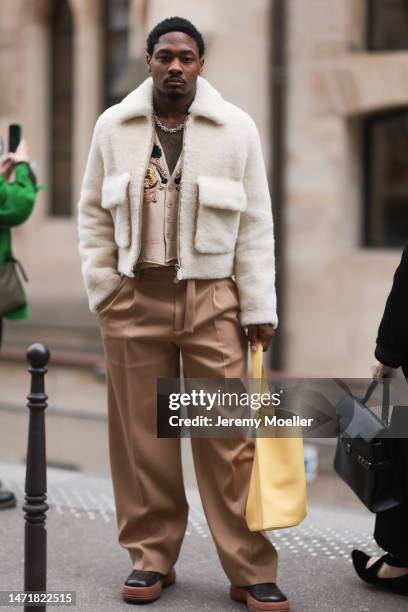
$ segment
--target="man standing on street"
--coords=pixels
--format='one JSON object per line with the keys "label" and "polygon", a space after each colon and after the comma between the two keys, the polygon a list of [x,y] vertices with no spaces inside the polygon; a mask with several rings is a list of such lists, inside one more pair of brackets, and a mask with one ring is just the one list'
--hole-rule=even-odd
{"label": "man standing on street", "polygon": [[[253,349],[259,341],[266,349],[277,325],[275,288],[273,222],[266,175],[257,127],[246,113],[227,101],[201,75],[204,63],[204,40],[195,27],[188,21],[174,16],[158,24],[147,37],[147,70],[152,74],[120,103],[103,112],[96,123],[79,201],[79,245],[90,310],[98,314],[107,366],[109,446],[120,544],[128,550],[134,568],[121,589],[124,600],[143,603],[159,598],[162,588],[175,582],[175,566],[187,524],[188,509],[183,482],[179,438],[157,438],[156,409],[157,378],[179,378],[181,353],[185,378],[245,378],[249,342]],[[204,510],[223,569],[231,582],[230,597],[247,603],[250,610],[289,610],[288,600],[276,585],[277,553],[264,532],[250,532],[244,519],[255,442],[248,438],[191,438],[194,465]]]}

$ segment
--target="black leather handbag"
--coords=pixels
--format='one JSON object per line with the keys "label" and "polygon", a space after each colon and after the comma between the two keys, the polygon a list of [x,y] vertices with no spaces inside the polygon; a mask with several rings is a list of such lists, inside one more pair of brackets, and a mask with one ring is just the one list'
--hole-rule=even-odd
{"label": "black leather handbag", "polygon": [[365,405],[378,383],[377,379],[372,381],[363,399],[353,395],[345,383],[338,379],[333,379],[347,393],[335,406],[337,416],[339,433],[334,462],[334,469],[343,481],[347,484],[370,511],[376,513],[390,509],[399,505],[402,500],[402,489],[399,478],[398,470],[394,458],[393,441],[389,436],[389,382],[383,381],[382,415],[380,419]]}

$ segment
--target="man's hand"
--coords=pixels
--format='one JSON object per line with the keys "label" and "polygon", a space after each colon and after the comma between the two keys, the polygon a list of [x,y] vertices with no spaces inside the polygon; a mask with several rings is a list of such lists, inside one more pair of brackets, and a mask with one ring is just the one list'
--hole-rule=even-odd
{"label": "man's hand", "polygon": [[8,182],[14,168],[15,162],[7,155],[4,156],[0,157],[0,176],[4,177]]}
{"label": "man's hand", "polygon": [[394,371],[395,373],[395,368],[390,367],[378,362],[374,368],[372,377],[375,378],[381,378],[379,379],[391,377]]}
{"label": "man's hand", "polygon": [[258,341],[262,343],[264,353],[266,351],[272,338],[276,332],[272,324],[256,324],[254,325],[248,325],[247,328],[248,341],[250,342],[251,351],[255,352],[257,347]]}

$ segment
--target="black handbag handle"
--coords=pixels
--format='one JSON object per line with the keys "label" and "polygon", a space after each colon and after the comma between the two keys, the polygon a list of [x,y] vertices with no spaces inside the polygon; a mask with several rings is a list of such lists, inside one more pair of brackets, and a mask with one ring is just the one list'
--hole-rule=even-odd
{"label": "black handbag handle", "polygon": [[[383,378],[382,383],[383,392],[382,395],[382,400],[381,419],[388,428],[389,424],[390,397],[389,380]],[[364,406],[368,409],[366,403],[379,383],[378,379],[373,379],[370,383],[365,394],[363,398],[358,398]],[[333,379],[338,386],[344,390],[348,395],[352,397],[356,397],[351,391],[347,385],[341,379],[335,378]]]}

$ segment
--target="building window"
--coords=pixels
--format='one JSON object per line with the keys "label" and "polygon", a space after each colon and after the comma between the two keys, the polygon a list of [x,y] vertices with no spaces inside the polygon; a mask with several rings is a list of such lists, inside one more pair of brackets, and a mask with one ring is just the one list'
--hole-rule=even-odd
{"label": "building window", "polygon": [[53,3],[53,10],[51,28],[51,145],[50,149],[51,183],[51,216],[70,217],[72,213],[71,199],[72,195],[71,187],[72,183],[72,146],[73,124],[73,27],[71,11],[68,0],[59,0]]}
{"label": "building window", "polygon": [[365,197],[365,207],[364,242],[366,246],[377,247],[401,247],[407,245],[408,226],[408,110],[404,109],[374,116],[366,119],[364,124],[365,169],[364,173]]}
{"label": "building window", "polygon": [[374,51],[395,51],[408,49],[408,4],[407,0],[367,0],[367,45],[369,50]]}
{"label": "building window", "polygon": [[105,0],[105,106],[108,107],[119,102],[123,97],[118,91],[118,80],[124,71],[128,60],[129,14],[129,0]]}

